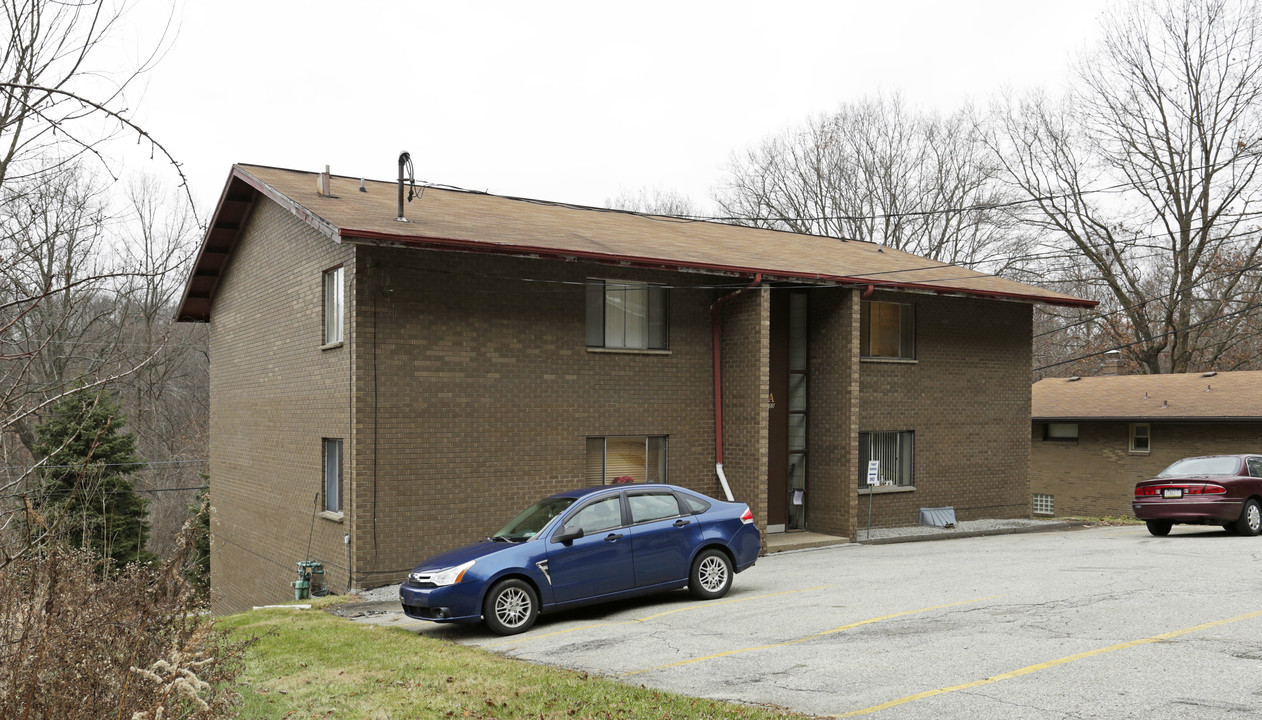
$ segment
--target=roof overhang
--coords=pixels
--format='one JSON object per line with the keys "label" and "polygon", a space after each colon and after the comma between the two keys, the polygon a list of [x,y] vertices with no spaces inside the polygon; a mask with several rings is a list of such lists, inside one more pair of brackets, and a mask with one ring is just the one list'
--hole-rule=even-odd
{"label": "roof overhang", "polygon": [[1060,295],[1029,294],[875,278],[870,274],[857,276],[796,273],[783,268],[743,266],[608,253],[583,252],[463,238],[419,236],[415,234],[393,233],[334,226],[239,165],[234,165],[202,242],[177,310],[176,321],[209,322],[214,299],[249,217],[261,196],[276,203],[323,235],[336,242],[406,247],[452,252],[464,252],[576,262],[587,262],[638,268],[753,277],[760,274],[766,280],[801,282],[858,287],[870,291],[880,289],[1079,307],[1094,307],[1097,302]]}

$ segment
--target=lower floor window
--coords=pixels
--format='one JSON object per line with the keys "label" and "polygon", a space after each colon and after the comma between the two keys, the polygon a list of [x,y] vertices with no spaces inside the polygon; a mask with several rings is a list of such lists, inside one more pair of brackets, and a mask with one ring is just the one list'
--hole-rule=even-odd
{"label": "lower floor window", "polygon": [[324,510],[328,512],[339,513],[343,511],[342,470],[343,443],[341,439],[324,438],[323,442],[324,456]]}
{"label": "lower floor window", "polygon": [[1037,515],[1054,515],[1054,497],[1049,494],[1043,494],[1035,493],[1033,496],[1033,513]]}
{"label": "lower floor window", "polygon": [[868,469],[870,461],[878,461],[879,465],[876,485],[913,486],[914,444],[914,431],[904,431],[902,432],[859,432],[859,468],[858,483],[860,488],[868,487]]}
{"label": "lower floor window", "polygon": [[663,483],[667,481],[667,436],[611,436],[607,437],[588,437],[586,443],[586,479],[589,484],[596,485],[635,482]]}

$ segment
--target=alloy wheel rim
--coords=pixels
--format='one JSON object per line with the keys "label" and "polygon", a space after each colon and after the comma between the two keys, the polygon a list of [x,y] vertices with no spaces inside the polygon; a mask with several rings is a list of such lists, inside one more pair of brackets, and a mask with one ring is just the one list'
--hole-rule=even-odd
{"label": "alloy wheel rim", "polygon": [[699,578],[702,586],[708,591],[713,592],[721,589],[726,582],[727,576],[727,570],[725,565],[718,557],[711,557],[704,560],[699,570]]}
{"label": "alloy wheel rim", "polygon": [[524,591],[518,588],[510,588],[501,593],[496,599],[495,608],[497,618],[507,627],[516,627],[524,623],[530,613],[530,600]]}
{"label": "alloy wheel rim", "polygon": [[1249,506],[1247,519],[1250,529],[1255,532],[1259,531],[1262,527],[1262,509],[1260,509],[1258,505],[1254,504]]}

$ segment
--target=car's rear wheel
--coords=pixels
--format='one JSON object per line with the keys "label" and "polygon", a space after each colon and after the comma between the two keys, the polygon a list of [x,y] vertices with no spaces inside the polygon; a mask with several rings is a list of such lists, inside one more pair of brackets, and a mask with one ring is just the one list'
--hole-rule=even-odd
{"label": "car's rear wheel", "polygon": [[1250,499],[1245,503],[1240,516],[1235,525],[1236,532],[1242,535],[1251,536],[1256,536],[1262,533],[1262,508],[1256,499]]}
{"label": "car's rear wheel", "polygon": [[1167,520],[1147,520],[1146,524],[1148,531],[1155,536],[1167,536],[1170,532],[1174,522]]}
{"label": "car's rear wheel", "polygon": [[715,599],[725,595],[731,587],[733,574],[731,562],[725,552],[711,547],[699,554],[692,565],[689,581],[689,590],[696,597],[702,599]]}
{"label": "car's rear wheel", "polygon": [[538,599],[532,587],[524,581],[516,578],[509,578],[494,585],[484,601],[483,610],[484,621],[491,631],[501,635],[517,634],[528,630],[534,623],[538,615]]}

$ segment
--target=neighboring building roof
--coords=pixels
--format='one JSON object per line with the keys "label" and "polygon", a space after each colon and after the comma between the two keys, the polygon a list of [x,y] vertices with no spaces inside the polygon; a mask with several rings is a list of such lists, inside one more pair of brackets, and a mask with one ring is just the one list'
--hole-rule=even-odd
{"label": "neighboring building roof", "polygon": [[561,259],[576,259],[641,267],[754,276],[761,273],[766,280],[791,280],[959,294],[1070,306],[1094,306],[1095,302],[958,267],[869,243],[731,225],[503,197],[482,193],[431,187],[418,188],[420,197],[404,206],[409,223],[397,222],[397,182],[366,181],[362,193],[359,178],[332,176],[330,198],[316,193],[318,173],[247,165],[234,165],[188,282],[178,314],[180,320],[208,321],[215,291],[249,213],[260,194],[280,204],[335,242],[385,243],[439,250],[480,252]]}
{"label": "neighboring building roof", "polygon": [[1236,372],[1106,376],[1071,378],[1048,378],[1035,383],[1032,388],[1032,416],[1034,421],[1083,420],[1146,421],[1262,421],[1262,371],[1234,371]]}

